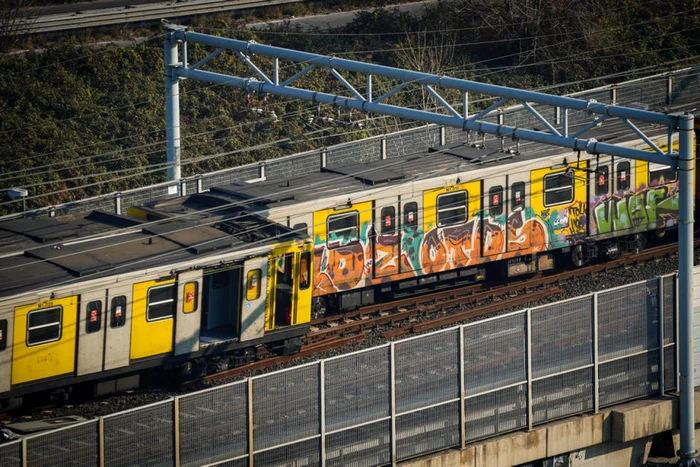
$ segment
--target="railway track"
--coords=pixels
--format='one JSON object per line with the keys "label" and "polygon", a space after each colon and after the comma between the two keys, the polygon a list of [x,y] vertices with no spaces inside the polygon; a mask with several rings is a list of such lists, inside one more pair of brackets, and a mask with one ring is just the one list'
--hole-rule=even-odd
{"label": "railway track", "polygon": [[[328,350],[339,349],[345,346],[364,341],[368,331],[377,331],[384,339],[392,339],[401,336],[421,333],[516,307],[524,307],[531,303],[564,292],[563,283],[577,277],[590,276],[616,268],[631,266],[646,261],[672,255],[677,252],[677,243],[649,248],[638,254],[625,255],[615,260],[547,275],[541,274],[510,283],[484,283],[471,285],[359,308],[355,310],[312,320],[311,325],[312,332],[308,334],[301,352],[291,356],[265,358],[252,363],[206,376],[194,384],[209,383],[236,377],[251,371],[256,371],[296,359],[309,357]],[[700,239],[694,245],[700,245]]]}

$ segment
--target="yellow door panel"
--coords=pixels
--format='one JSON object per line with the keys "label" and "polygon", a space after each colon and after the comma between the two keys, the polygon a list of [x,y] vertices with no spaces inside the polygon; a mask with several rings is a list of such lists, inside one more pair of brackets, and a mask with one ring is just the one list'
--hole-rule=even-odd
{"label": "yellow door panel", "polygon": [[311,318],[312,290],[313,292],[312,276],[313,247],[309,244],[305,244],[302,248],[298,248],[297,258],[298,265],[295,271],[297,271],[296,288],[297,298],[296,302],[297,306],[293,324],[299,324],[308,323]]}
{"label": "yellow door panel", "polygon": [[75,371],[76,330],[78,299],[78,295],[64,298],[44,301],[15,308],[12,377],[12,384],[18,384],[71,373]]}
{"label": "yellow door panel", "polygon": [[[174,314],[177,301],[174,278],[164,280],[150,281],[134,284],[133,292],[130,357],[132,360],[171,352],[173,348]],[[149,303],[149,293],[152,295]]]}

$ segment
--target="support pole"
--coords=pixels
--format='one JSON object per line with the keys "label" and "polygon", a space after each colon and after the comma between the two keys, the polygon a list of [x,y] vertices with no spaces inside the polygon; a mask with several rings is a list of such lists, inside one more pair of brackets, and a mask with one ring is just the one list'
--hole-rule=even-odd
{"label": "support pole", "polygon": [[164,50],[165,72],[166,136],[166,148],[168,167],[167,171],[168,177],[168,181],[179,180],[181,176],[180,160],[181,156],[180,147],[180,122],[179,99],[179,78],[175,69],[179,66],[178,61],[178,43],[173,31],[166,25],[165,29]]}
{"label": "support pole", "polygon": [[688,466],[695,466],[698,453],[695,449],[694,422],[693,339],[693,318],[692,314],[693,290],[693,199],[694,165],[693,136],[694,116],[686,113],[678,116],[679,142],[679,152],[678,161],[680,205],[679,210],[679,308],[680,334],[679,338],[680,352],[680,436],[679,465]]}

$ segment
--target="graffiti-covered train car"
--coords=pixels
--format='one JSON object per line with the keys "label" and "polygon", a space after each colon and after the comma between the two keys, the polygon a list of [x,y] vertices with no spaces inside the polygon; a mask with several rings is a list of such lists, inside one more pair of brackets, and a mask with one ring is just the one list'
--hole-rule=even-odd
{"label": "graffiti-covered train car", "polygon": [[649,235],[659,236],[677,224],[678,188],[676,172],[668,167],[603,155],[594,156],[540,147],[535,151],[521,153],[472,145],[440,146],[427,152],[395,160],[330,165],[319,172],[281,181],[237,184],[213,190],[240,200],[252,200],[269,218],[313,237],[313,309],[316,316],[328,309],[339,310],[375,303],[388,297],[449,284],[474,282],[493,275],[511,277],[550,269],[565,261],[580,266],[598,258],[613,258],[627,251],[643,250]]}

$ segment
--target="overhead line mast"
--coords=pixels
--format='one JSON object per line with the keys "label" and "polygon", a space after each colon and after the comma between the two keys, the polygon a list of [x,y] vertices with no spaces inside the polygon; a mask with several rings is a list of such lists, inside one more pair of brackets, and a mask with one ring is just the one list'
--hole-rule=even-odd
{"label": "overhead line mast", "polygon": [[[246,92],[278,95],[360,111],[376,113],[495,135],[536,142],[596,154],[604,154],[668,165],[679,172],[679,276],[681,431],[680,457],[683,465],[695,465],[693,361],[692,343],[693,251],[693,180],[694,162],[693,139],[694,115],[687,113],[668,114],[559,96],[349,60],[187,31],[186,27],[175,25],[163,20],[165,68],[168,174],[169,180],[180,180],[179,80],[184,78],[240,88]],[[645,142],[649,148],[639,149],[583,137],[586,132],[609,119],[619,119],[639,138]],[[489,122],[485,118],[511,101],[517,101],[546,128],[542,132]],[[413,109],[385,103],[388,98],[411,84],[418,85],[436,99],[444,113]],[[347,95],[334,94],[291,86],[313,69],[325,69],[345,87]],[[202,70],[204,66],[225,51],[232,51],[258,78],[243,77]],[[666,126],[668,137],[667,152],[662,151],[632,120]],[[473,115],[468,115],[468,96],[470,92],[499,98],[495,103]],[[568,114],[569,110],[586,112],[596,117],[591,122],[570,134]],[[215,47],[214,51],[193,65],[188,64],[187,43]],[[372,95],[372,76],[379,76],[401,81],[389,91],[378,97]],[[459,112],[437,92],[439,88],[461,90],[463,110]],[[561,125],[548,121],[533,105],[553,106],[561,117]],[[280,59],[300,64],[305,68],[285,79],[281,77]],[[365,89],[361,93],[339,71],[365,75]],[[256,55],[273,59],[272,77],[268,76],[253,60]],[[675,154],[671,143],[678,132],[679,150]]]}

